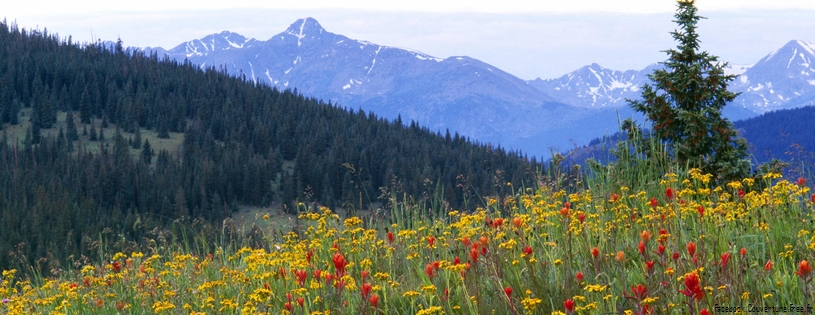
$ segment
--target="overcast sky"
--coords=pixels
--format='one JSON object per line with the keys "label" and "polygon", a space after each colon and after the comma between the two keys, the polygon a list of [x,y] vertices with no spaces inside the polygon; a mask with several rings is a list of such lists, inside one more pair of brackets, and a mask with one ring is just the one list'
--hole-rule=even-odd
{"label": "overcast sky", "polygon": [[[466,1],[413,0],[409,1],[365,1],[357,0],[335,1],[178,1],[164,0],[120,1],[78,0],[45,5],[37,2],[19,1],[3,4],[0,15],[24,28],[44,28],[63,37],[71,35],[75,41],[112,40],[121,37],[126,46],[171,48],[183,42],[226,30],[263,40],[283,31],[298,18],[314,17],[330,32],[383,45],[411,48],[437,57],[467,55],[489,63],[524,79],[557,77],[593,62],[615,70],[639,69],[666,58],[662,50],[676,46],[668,33],[674,29],[672,17],[676,2],[672,0],[629,0],[607,1],[596,0],[534,1]],[[815,0],[783,0],[769,1],[747,0],[697,0],[701,15],[709,17],[698,25],[703,49],[734,64],[751,64],[793,39],[815,42]]]}

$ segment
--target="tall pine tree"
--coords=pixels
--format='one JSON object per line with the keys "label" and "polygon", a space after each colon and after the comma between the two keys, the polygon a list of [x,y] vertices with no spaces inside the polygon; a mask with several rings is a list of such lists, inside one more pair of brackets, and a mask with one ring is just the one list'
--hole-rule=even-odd
{"label": "tall pine tree", "polygon": [[750,164],[747,158],[747,145],[743,138],[738,137],[732,123],[722,116],[722,108],[735,99],[738,94],[727,90],[728,83],[734,80],[737,76],[723,74],[728,63],[720,63],[717,57],[699,50],[700,42],[696,24],[703,17],[699,17],[693,0],[679,0],[675,16],[678,29],[671,33],[678,44],[677,48],[667,50],[668,60],[662,63],[663,67],[653,72],[649,77],[654,84],[644,84],[641,101],[628,101],[634,110],[644,113],[652,122],[652,134],[669,145],[675,157],[680,164],[699,168],[722,179],[729,179],[743,177],[749,174]]}

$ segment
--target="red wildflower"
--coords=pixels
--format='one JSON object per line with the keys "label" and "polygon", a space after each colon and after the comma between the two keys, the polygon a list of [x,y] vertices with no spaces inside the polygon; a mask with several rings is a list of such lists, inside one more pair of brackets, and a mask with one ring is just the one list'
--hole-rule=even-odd
{"label": "red wildflower", "polygon": [[712,315],[708,310],[703,308],[700,312],[700,315]]}
{"label": "red wildflower", "polygon": [[313,249],[309,249],[306,254],[306,258],[308,263],[311,263],[311,259],[312,259],[314,252],[313,254]]}
{"label": "red wildflower", "polygon": [[121,266],[119,262],[117,261],[112,263],[112,268],[114,272],[119,272],[121,270]]}
{"label": "red wildflower", "polygon": [[745,248],[741,248],[739,253],[741,253],[739,254],[743,257],[747,255],[747,250]]}
{"label": "red wildflower", "polygon": [[569,214],[569,208],[565,207],[562,207],[559,212],[563,217],[567,217]]}
{"label": "red wildflower", "polygon": [[808,278],[813,269],[813,268],[809,263],[807,260],[803,260],[799,263],[798,270],[797,272],[796,270],[796,274],[803,279],[804,279]]}
{"label": "red wildflower", "polygon": [[653,196],[650,200],[650,204],[652,208],[656,208],[658,204],[658,202],[655,197],[654,199]]}
{"label": "red wildflower", "polygon": [[341,277],[346,274],[345,273],[345,269],[347,265],[347,262],[340,252],[333,254],[332,260],[335,267],[337,271],[337,276]]}
{"label": "red wildflower", "polygon": [[570,209],[571,204],[569,203],[571,202],[566,201],[568,202],[564,202],[564,207],[568,209]]}
{"label": "red wildflower", "polygon": [[765,271],[771,271],[773,266],[773,264],[772,260],[768,260],[765,264],[764,267]]}
{"label": "red wildflower", "polygon": [[480,242],[482,246],[487,246],[489,241],[488,237],[484,236],[481,236],[479,239]]}
{"label": "red wildflower", "polygon": [[597,247],[593,247],[591,251],[591,253],[594,259],[596,259],[599,254],[599,249]]}
{"label": "red wildflower", "polygon": [[460,264],[461,262],[460,258],[457,255],[454,259],[454,260],[453,264],[456,265]]}
{"label": "red wildflower", "polygon": [[806,179],[802,177],[799,177],[799,179],[797,181],[798,186],[802,187],[805,186],[806,182]]}
{"label": "red wildflower", "polygon": [[289,301],[290,302],[292,298],[292,297],[291,293],[286,293],[286,297],[287,301]]}
{"label": "red wildflower", "polygon": [[652,233],[650,231],[644,230],[640,233],[641,239],[642,241],[646,243],[650,241],[652,237]]}
{"label": "red wildflower", "polygon": [[639,284],[635,287],[636,286],[631,286],[632,296],[628,297],[629,298],[636,299],[634,300],[640,301],[644,300],[647,296],[647,289],[644,285],[640,284]]}
{"label": "red wildflower", "polygon": [[672,255],[672,259],[676,261],[677,260],[681,257],[680,256],[679,252],[674,252]]}
{"label": "red wildflower", "polygon": [[663,255],[666,249],[661,243],[660,245],[658,245],[656,253],[661,256]]}
{"label": "red wildflower", "polygon": [[435,239],[435,237],[433,236],[428,236],[427,241],[429,247],[434,247]]}
{"label": "red wildflower", "polygon": [[362,298],[364,299],[368,297],[373,286],[369,283],[363,283],[360,290]]}
{"label": "red wildflower", "polygon": [[563,306],[564,304],[564,309],[566,310],[567,314],[571,314],[573,313],[575,308],[575,304],[573,300],[569,299],[568,299],[564,301]]}
{"label": "red wildflower", "polygon": [[584,213],[580,213],[579,215],[578,213],[578,219],[581,224],[585,221],[586,215]]}
{"label": "red wildflower", "polygon": [[389,231],[387,233],[387,239],[390,245],[391,244],[393,243],[395,238],[393,232]]}
{"label": "red wildflower", "polygon": [[463,246],[468,247],[470,244],[470,239],[467,237],[463,237],[465,238],[462,238],[461,242]]}
{"label": "red wildflower", "polygon": [[512,223],[516,228],[520,228],[522,224],[522,221],[520,217],[516,217],[512,219]]}
{"label": "red wildflower", "polygon": [[436,274],[432,264],[427,264],[424,271],[427,276],[432,279]]}
{"label": "red wildflower", "polygon": [[473,263],[477,262],[479,255],[479,253],[477,249],[471,249],[470,254],[470,258]]}
{"label": "red wildflower", "polygon": [[725,252],[725,253],[721,255],[721,259],[720,264],[723,268],[727,266],[728,263],[731,256],[732,255],[728,252]]}
{"label": "red wildflower", "polygon": [[364,270],[362,271],[361,272],[361,279],[363,280],[367,277],[368,277],[370,273],[368,272],[370,271]]}
{"label": "red wildflower", "polygon": [[698,206],[697,211],[699,213],[700,217],[703,217],[704,216],[705,208],[702,206]]}
{"label": "red wildflower", "polygon": [[313,274],[314,278],[318,280],[320,280],[321,276],[321,272],[322,273],[320,269],[316,269]]}
{"label": "red wildflower", "polygon": [[511,298],[511,293],[512,295],[513,289],[511,287],[507,286],[508,287],[505,287],[504,291],[508,298]]}
{"label": "red wildflower", "polygon": [[638,250],[641,255],[645,255],[646,248],[645,243],[646,242],[641,241],[640,242],[638,245]]}
{"label": "red wildflower", "polygon": [[294,273],[296,277],[298,282],[299,282],[300,286],[304,286],[305,282],[307,278],[307,271],[305,270],[295,270]]}
{"label": "red wildflower", "polygon": [[379,296],[374,294],[374,295],[371,296],[368,301],[370,302],[371,306],[373,306],[375,308],[377,307],[379,300]]}
{"label": "red wildflower", "polygon": [[527,246],[522,249],[522,253],[525,255],[530,255],[533,251],[534,250],[530,247],[532,246]]}
{"label": "red wildflower", "polygon": [[496,228],[497,228],[503,225],[503,220],[502,218],[498,218],[493,221],[493,227]]}
{"label": "red wildflower", "polygon": [[696,245],[691,241],[687,244],[686,248],[689,255],[689,256],[693,256],[695,254],[696,250]]}
{"label": "red wildflower", "polygon": [[665,194],[668,199],[671,200],[674,198],[674,193],[673,189],[669,187],[669,188],[666,189]]}
{"label": "red wildflower", "polygon": [[646,271],[650,273],[652,270],[655,263],[654,261],[646,261]]}
{"label": "red wildflower", "polygon": [[96,304],[97,307],[102,307],[103,303],[103,300],[101,299],[97,299]]}
{"label": "red wildflower", "polygon": [[284,305],[285,309],[286,308],[290,313],[292,309],[292,305],[291,302],[286,302]]}
{"label": "red wildflower", "polygon": [[584,274],[583,273],[578,271],[576,274],[576,278],[578,282],[578,283],[582,283],[584,278]]}
{"label": "red wildflower", "polygon": [[616,193],[612,193],[611,197],[611,201],[614,202],[615,202],[619,199],[619,195]]}
{"label": "red wildflower", "polygon": [[304,304],[304,299],[303,297],[299,297],[295,300],[297,301],[298,305],[302,307]]}
{"label": "red wildflower", "polygon": [[744,191],[740,189],[738,192],[738,196],[740,200],[741,199],[744,197],[745,193]]}
{"label": "red wildflower", "polygon": [[680,290],[679,292],[689,297],[699,300],[704,296],[704,292],[700,287],[698,275],[696,273],[692,273],[686,276],[684,281],[686,288],[685,290]]}

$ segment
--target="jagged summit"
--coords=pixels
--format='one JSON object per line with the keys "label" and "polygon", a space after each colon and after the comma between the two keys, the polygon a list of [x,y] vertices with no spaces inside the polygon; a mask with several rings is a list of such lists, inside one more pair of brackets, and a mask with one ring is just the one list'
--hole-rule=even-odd
{"label": "jagged summit", "polygon": [[301,43],[300,39],[301,40],[309,35],[311,37],[318,36],[326,32],[325,30],[316,19],[310,17],[306,17],[308,18],[299,19],[290,25],[285,32],[286,33],[298,37],[298,47]]}

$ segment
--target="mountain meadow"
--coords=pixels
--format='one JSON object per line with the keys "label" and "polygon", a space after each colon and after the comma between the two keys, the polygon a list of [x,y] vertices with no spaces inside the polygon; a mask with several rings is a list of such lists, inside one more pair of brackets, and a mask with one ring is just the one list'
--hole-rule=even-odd
{"label": "mountain meadow", "polygon": [[[547,162],[449,132],[435,132],[412,121],[392,120],[305,96],[294,89],[282,91],[212,66],[204,66],[104,43],[76,43],[45,31],[24,30],[4,21],[0,26],[0,268],[0,314],[640,314],[811,313],[815,296],[813,262],[815,250],[815,202],[809,165],[799,164],[797,177],[784,177],[783,162],[770,162],[741,170],[726,161],[749,161],[723,147],[712,148],[716,163],[697,165],[700,157],[656,139],[660,132],[676,126],[669,120],[648,138],[632,125],[608,152],[614,159],[573,164],[557,153]],[[712,145],[737,142],[732,124],[722,119],[711,133]],[[721,89],[729,79],[722,77],[712,92],[699,93],[694,100],[736,98]],[[693,17],[693,1],[681,1],[677,19]],[[705,77],[718,80],[722,66],[713,66]],[[754,120],[739,128],[762,128]]]}

